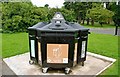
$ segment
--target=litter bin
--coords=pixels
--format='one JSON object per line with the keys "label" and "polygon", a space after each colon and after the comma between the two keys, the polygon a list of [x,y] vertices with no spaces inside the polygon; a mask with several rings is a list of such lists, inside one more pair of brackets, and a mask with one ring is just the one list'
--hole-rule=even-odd
{"label": "litter bin", "polygon": [[65,69],[65,73],[69,73],[70,72],[70,68],[74,66],[79,63],[83,64],[81,65],[83,66],[86,59],[87,43],[89,31],[89,29],[87,29],[77,23],[69,22],[65,21],[65,20],[61,13],[57,11],[50,23],[44,22],[40,22],[37,24],[33,26],[28,28],[29,35],[29,39],[30,55],[30,59],[29,63],[32,64],[36,63],[41,65],[42,67],[42,72],[45,73],[47,72],[48,68],[63,68]]}

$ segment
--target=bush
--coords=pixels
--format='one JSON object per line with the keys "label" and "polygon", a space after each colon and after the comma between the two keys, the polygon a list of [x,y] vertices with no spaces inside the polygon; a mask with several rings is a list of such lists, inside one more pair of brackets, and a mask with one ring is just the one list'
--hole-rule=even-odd
{"label": "bush", "polygon": [[55,13],[56,12],[63,12],[61,13],[65,16],[66,20],[71,21],[73,21],[74,17],[74,13],[71,11],[64,9],[65,8],[60,9],[52,8],[42,7],[38,7],[34,6],[30,3],[18,2],[14,2],[16,3],[2,3],[2,26],[3,32],[7,33],[16,32],[23,32],[27,31],[27,28],[34,25],[35,24],[39,22],[46,21],[50,20],[53,16]]}
{"label": "bush", "polygon": [[14,3],[2,3],[2,15],[3,13],[2,18],[2,26],[3,32],[9,32],[7,33],[12,32],[22,32],[27,31],[27,29],[28,27],[33,25],[41,21],[46,21],[47,19],[46,15],[47,17],[46,9],[42,8],[39,8],[34,6],[30,3],[23,3],[25,2],[19,3],[21,2],[16,2]]}

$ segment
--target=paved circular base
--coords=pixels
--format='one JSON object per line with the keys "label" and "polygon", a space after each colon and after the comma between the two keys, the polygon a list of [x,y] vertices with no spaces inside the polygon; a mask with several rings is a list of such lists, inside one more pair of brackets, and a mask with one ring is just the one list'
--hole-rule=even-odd
{"label": "paved circular base", "polygon": [[[29,53],[25,53],[25,54],[14,56],[9,58],[5,58],[4,60],[7,65],[11,68],[13,72],[15,72],[16,75],[65,75],[64,70],[53,70],[55,69],[48,70],[48,73],[42,73],[41,67],[37,65],[30,65],[29,62]],[[110,66],[114,61],[114,60],[112,61],[110,57],[110,59],[103,56],[98,55],[94,54],[90,54],[90,53],[87,55],[87,59],[84,64],[86,65],[82,66],[79,64],[72,68],[71,67],[71,71],[70,75],[97,75],[99,74],[106,69],[106,67]]]}

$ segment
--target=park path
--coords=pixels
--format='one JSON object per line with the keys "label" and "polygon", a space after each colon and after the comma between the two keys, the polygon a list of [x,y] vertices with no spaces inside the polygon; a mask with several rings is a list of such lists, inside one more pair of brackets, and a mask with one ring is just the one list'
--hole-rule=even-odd
{"label": "park path", "polygon": [[2,68],[1,66],[0,68],[1,72],[0,70],[0,76],[1,74],[4,75],[15,75],[15,74],[9,67],[3,60],[0,60],[0,64],[2,64]]}
{"label": "park path", "polygon": [[[90,28],[90,32],[93,32],[101,34],[109,34],[114,35],[115,33],[115,28]],[[7,65],[4,61],[0,60],[1,65],[2,63],[2,68],[0,68],[1,71],[2,69],[2,75],[15,75],[15,74]],[[118,34],[120,37],[120,27],[118,30]]]}
{"label": "park path", "polygon": [[[90,32],[93,32],[101,34],[108,34],[115,35],[115,28],[90,28]],[[118,34],[120,37],[120,27],[118,30]]]}

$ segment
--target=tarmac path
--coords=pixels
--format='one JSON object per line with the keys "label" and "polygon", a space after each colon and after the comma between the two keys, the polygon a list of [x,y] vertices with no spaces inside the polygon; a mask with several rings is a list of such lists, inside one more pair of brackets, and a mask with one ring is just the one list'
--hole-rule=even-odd
{"label": "tarmac path", "polygon": [[[101,34],[108,34],[115,35],[115,28],[90,28],[90,32],[93,32]],[[118,36],[120,36],[120,28],[118,28]]]}

